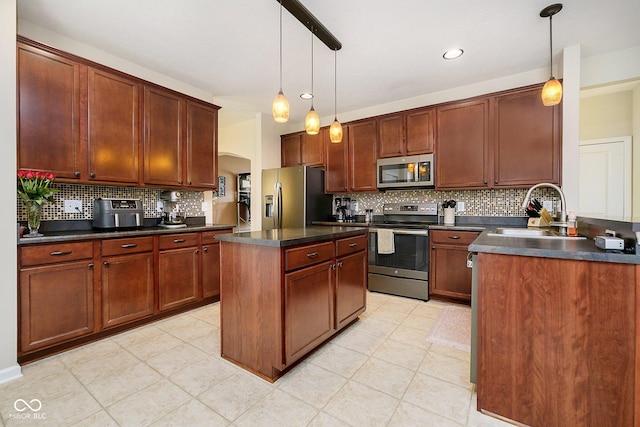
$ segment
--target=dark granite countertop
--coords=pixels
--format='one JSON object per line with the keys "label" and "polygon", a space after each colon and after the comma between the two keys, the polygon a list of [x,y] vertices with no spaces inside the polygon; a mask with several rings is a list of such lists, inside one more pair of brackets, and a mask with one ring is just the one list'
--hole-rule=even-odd
{"label": "dark granite countertop", "polygon": [[302,228],[289,228],[246,232],[226,234],[215,236],[219,241],[277,247],[284,247],[307,243],[312,243],[317,241],[361,235],[367,232],[366,228],[350,226],[323,226],[319,225]]}
{"label": "dark granite countertop", "polygon": [[58,231],[50,231],[45,233],[42,237],[26,238],[18,238],[18,245],[23,245],[43,243],[67,242],[83,240],[146,236],[160,234],[169,234],[193,232],[211,231],[232,228],[236,225],[229,224],[217,224],[215,225],[192,225],[182,228],[169,229],[157,226],[147,226],[139,229],[125,230],[107,230],[91,229]]}
{"label": "dark granite countertop", "polygon": [[491,230],[486,230],[467,248],[471,252],[501,254],[553,258],[632,264],[640,264],[640,255],[611,252],[596,247],[593,239],[589,238],[578,240],[525,238],[515,237],[493,236],[487,235]]}

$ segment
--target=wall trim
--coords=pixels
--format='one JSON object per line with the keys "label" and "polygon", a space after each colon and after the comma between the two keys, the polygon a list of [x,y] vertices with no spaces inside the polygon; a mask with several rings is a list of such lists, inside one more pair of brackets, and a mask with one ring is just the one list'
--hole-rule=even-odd
{"label": "wall trim", "polygon": [[0,370],[0,385],[17,379],[23,377],[20,365],[16,363],[15,365]]}

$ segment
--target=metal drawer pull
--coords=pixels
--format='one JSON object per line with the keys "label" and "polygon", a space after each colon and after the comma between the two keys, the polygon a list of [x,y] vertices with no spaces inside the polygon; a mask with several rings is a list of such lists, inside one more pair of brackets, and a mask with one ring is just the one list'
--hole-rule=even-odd
{"label": "metal drawer pull", "polygon": [[183,239],[175,239],[174,238],[173,243],[181,243],[186,241]]}
{"label": "metal drawer pull", "polygon": [[342,268],[343,266],[343,262],[338,262],[337,266]]}
{"label": "metal drawer pull", "polygon": [[353,243],[349,244],[349,247],[356,247],[357,245],[357,243]]}
{"label": "metal drawer pull", "polygon": [[454,235],[455,236],[451,236],[447,237],[450,239],[454,239],[455,240],[460,239],[460,236]]}
{"label": "metal drawer pull", "polygon": [[309,253],[308,252],[307,257],[312,258],[317,257],[319,255],[318,252],[312,252],[314,253]]}
{"label": "metal drawer pull", "polygon": [[50,256],[59,256],[68,255],[72,253],[72,251],[55,251],[50,253]]}
{"label": "metal drawer pull", "polygon": [[132,244],[123,244],[122,243],[121,248],[133,248],[137,247],[137,244],[136,244],[130,243]]}

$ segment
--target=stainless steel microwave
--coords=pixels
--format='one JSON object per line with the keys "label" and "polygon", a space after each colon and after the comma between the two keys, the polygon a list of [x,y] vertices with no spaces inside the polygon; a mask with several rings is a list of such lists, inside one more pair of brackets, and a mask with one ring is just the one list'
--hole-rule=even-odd
{"label": "stainless steel microwave", "polygon": [[435,167],[433,154],[377,159],[377,188],[381,189],[392,188],[413,188],[420,187],[425,188],[434,187],[434,181]]}

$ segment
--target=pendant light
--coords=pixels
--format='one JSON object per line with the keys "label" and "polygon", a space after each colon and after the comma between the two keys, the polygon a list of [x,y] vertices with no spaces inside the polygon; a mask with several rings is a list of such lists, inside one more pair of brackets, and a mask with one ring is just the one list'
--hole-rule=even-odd
{"label": "pendant light", "polygon": [[288,120],[290,111],[289,104],[287,99],[283,93],[282,86],[282,0],[280,0],[280,37],[279,41],[280,45],[280,88],[279,92],[275,98],[272,105],[272,114],[275,122],[282,123],[286,123]]}
{"label": "pendant light", "polygon": [[341,143],[343,136],[343,131],[342,127],[340,123],[337,119],[337,50],[334,50],[334,120],[330,127],[329,131],[330,135],[330,141],[333,143]]}
{"label": "pendant light", "polygon": [[[320,125],[320,121],[319,117],[314,108],[313,103],[313,98],[311,98],[311,107],[305,118],[305,129],[307,134],[311,135],[315,135],[319,133]],[[314,36],[312,27],[311,32],[311,93],[313,96],[313,40]]]}
{"label": "pendant light", "polygon": [[552,17],[554,15],[562,10],[563,5],[558,3],[545,7],[540,13],[540,17],[549,18],[550,26],[550,78],[544,86],[541,95],[544,106],[553,106],[559,104],[562,98],[562,85],[553,75],[553,47],[552,24]]}

